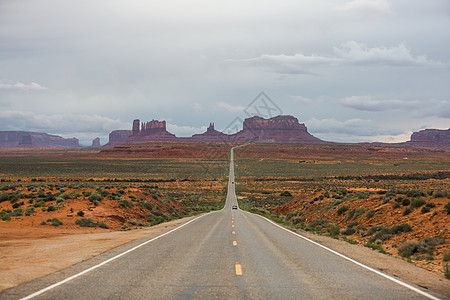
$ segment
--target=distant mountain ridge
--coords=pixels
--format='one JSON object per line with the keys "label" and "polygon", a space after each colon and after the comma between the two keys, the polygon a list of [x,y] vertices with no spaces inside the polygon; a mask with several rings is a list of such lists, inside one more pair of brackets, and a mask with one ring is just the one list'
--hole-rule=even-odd
{"label": "distant mountain ridge", "polygon": [[[137,119],[133,121],[131,130],[114,130],[109,135],[109,141],[105,146],[110,147],[122,145],[155,141],[205,142],[262,143],[294,143],[317,144],[340,144],[334,142],[324,141],[314,136],[308,132],[306,125],[293,116],[287,115],[281,115],[266,119],[258,116],[247,118],[243,121],[243,129],[233,134],[228,134],[216,130],[212,122],[203,134],[195,134],[190,137],[177,137],[166,130],[166,121],[153,120],[149,122],[142,122]],[[33,132],[19,131],[0,131],[0,148],[33,147],[79,147],[79,141],[75,138],[67,139],[59,136]],[[450,149],[450,128],[446,130],[434,129],[427,129],[412,133],[409,141],[398,143],[383,143],[379,142],[367,143],[355,143],[362,145],[399,146]],[[99,147],[100,140],[96,140],[93,146]]]}
{"label": "distant mountain ridge", "polygon": [[78,147],[79,143],[78,139],[74,138],[65,138],[55,135],[51,135],[44,133],[31,132],[21,131],[0,131],[0,148],[30,147]]}
{"label": "distant mountain ridge", "polygon": [[126,135],[122,135],[123,139],[118,138],[117,134],[113,134],[113,140],[110,139],[108,146],[113,146],[123,144],[129,144],[153,141],[173,141],[196,142],[234,142],[238,143],[245,142],[276,143],[309,143],[313,144],[328,143],[319,139],[308,133],[305,124],[299,122],[297,118],[287,115],[281,115],[272,118],[266,119],[256,116],[244,120],[243,125],[243,129],[236,133],[232,134],[226,134],[215,130],[214,123],[211,122],[206,132],[201,134],[195,134],[190,137],[177,137],[173,134],[167,131],[165,121],[153,120],[149,122],[141,122],[137,119],[133,121],[132,131],[127,133]]}

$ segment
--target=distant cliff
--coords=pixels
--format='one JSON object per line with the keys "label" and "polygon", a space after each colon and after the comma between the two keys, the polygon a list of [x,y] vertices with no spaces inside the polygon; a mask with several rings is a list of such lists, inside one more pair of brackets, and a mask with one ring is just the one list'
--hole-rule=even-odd
{"label": "distant cliff", "polygon": [[421,147],[444,148],[450,148],[450,128],[446,130],[432,129],[427,129],[415,132],[411,135],[410,141],[406,142],[405,144],[410,146]]}
{"label": "distant cliff", "polygon": [[19,131],[0,131],[0,148],[27,147],[78,147],[79,143],[78,139],[74,138],[64,138],[59,136],[42,133]]}
{"label": "distant cliff", "polygon": [[[299,123],[298,119],[292,116],[278,116],[268,119],[255,116],[255,117],[245,119],[243,123],[243,129],[235,134],[226,134],[215,130],[214,123],[211,123],[204,134],[196,134],[191,137],[177,137],[166,130],[166,121],[153,120],[149,122],[141,122],[137,119],[133,121],[132,130],[118,137],[118,131],[115,131],[110,134],[110,140],[108,145],[131,144],[152,141],[176,141],[199,142],[253,142],[276,143],[325,143],[325,142],[309,134],[306,127],[303,123]],[[127,133],[128,137],[124,138]]]}

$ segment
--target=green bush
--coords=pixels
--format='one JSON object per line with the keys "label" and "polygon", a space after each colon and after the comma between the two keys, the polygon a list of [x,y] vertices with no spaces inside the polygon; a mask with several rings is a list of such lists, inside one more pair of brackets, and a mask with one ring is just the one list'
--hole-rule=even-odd
{"label": "green bush", "polygon": [[109,229],[110,228],[107,224],[102,221],[100,221],[97,223],[98,227],[106,229]]}
{"label": "green bush", "polygon": [[77,215],[81,217],[82,217],[86,214],[81,210],[77,212]]}
{"label": "green bush", "polygon": [[89,218],[80,218],[82,219],[77,219],[75,222],[75,224],[79,225],[81,227],[96,227],[97,225],[97,224],[93,219]]}
{"label": "green bush", "polygon": [[405,198],[406,199],[401,200],[403,201],[401,202],[403,206],[407,206],[411,204],[411,201],[410,200]]}
{"label": "green bush", "polygon": [[341,215],[346,212],[349,208],[349,206],[345,205],[343,206],[342,206],[338,209],[336,213],[337,213],[338,216]]}
{"label": "green bush", "polygon": [[61,221],[57,218],[53,218],[51,221],[52,225],[54,226],[58,226],[63,225],[63,222]]}
{"label": "green bush", "polygon": [[344,235],[351,235],[355,233],[356,231],[357,230],[352,227],[347,227],[346,229],[341,232]]}
{"label": "green bush", "polygon": [[450,214],[450,202],[448,202],[444,207],[443,211],[447,213],[448,214]]}
{"label": "green bush", "polygon": [[23,214],[23,209],[21,208],[16,208],[16,210],[15,208],[11,214],[11,216],[22,216]]}
{"label": "green bush", "polygon": [[103,197],[100,193],[96,192],[92,192],[89,196],[88,200],[92,202],[96,201],[100,201],[104,198]]}
{"label": "green bush", "polygon": [[412,241],[403,243],[398,249],[399,255],[403,256],[404,257],[409,257],[414,254],[417,253],[427,253],[431,255],[432,255],[436,246],[444,242],[444,241],[438,238],[425,238],[425,239],[418,241]]}
{"label": "green bush", "polygon": [[373,210],[371,210],[366,213],[366,218],[369,219],[375,215],[375,211]]}
{"label": "green bush", "polygon": [[35,213],[35,208],[34,206],[30,206],[26,208],[25,212],[30,214]]}
{"label": "green bush", "polygon": [[280,196],[285,197],[292,197],[292,196],[291,192],[287,191],[284,191],[280,193]]}
{"label": "green bush", "polygon": [[131,201],[124,199],[119,201],[119,205],[126,208],[128,207],[130,208],[134,207],[134,205]]}
{"label": "green bush", "polygon": [[413,208],[417,208],[425,204],[426,204],[426,202],[423,198],[419,197],[414,199],[411,202],[411,207]]}
{"label": "green bush", "polygon": [[50,204],[47,209],[47,211],[50,211],[48,212],[52,211],[56,211],[58,208],[59,207],[55,204]]}
{"label": "green bush", "polygon": [[331,224],[327,226],[327,230],[331,236],[337,236],[339,234],[340,230],[339,226],[338,226],[334,224]]}

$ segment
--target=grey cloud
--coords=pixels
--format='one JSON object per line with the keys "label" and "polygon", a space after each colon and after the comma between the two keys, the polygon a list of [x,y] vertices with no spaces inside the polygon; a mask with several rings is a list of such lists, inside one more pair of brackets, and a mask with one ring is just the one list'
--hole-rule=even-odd
{"label": "grey cloud", "polygon": [[413,56],[410,49],[402,44],[391,47],[375,47],[371,48],[362,43],[354,41],[348,41],[334,48],[334,56],[307,55],[300,53],[289,55],[282,54],[276,55],[264,54],[258,57],[246,59],[234,60],[227,60],[228,62],[237,63],[253,67],[264,67],[276,73],[289,74],[307,74],[311,75],[316,74],[312,69],[315,67],[319,67],[323,66],[334,67],[359,64],[359,65],[376,66],[385,65],[383,66],[398,67],[415,66],[440,67],[444,65],[442,63],[433,61],[429,59],[424,55],[418,56]]}
{"label": "grey cloud", "polygon": [[343,12],[359,17],[364,17],[376,15],[390,15],[394,14],[392,10],[391,6],[388,0],[352,0],[335,6],[335,10]]}
{"label": "grey cloud", "polygon": [[4,83],[0,81],[0,91],[1,89],[14,90],[47,90],[49,89],[37,83],[33,82],[32,82],[29,84],[25,84],[21,82],[9,83]]}
{"label": "grey cloud", "polygon": [[341,58],[346,60],[346,63],[355,64],[376,65],[399,66],[428,66],[433,67],[442,66],[442,63],[432,61],[424,55],[417,56],[413,56],[410,49],[409,49],[403,44],[391,47],[384,46],[371,48],[364,44],[353,41],[348,41],[334,48],[334,52]]}
{"label": "grey cloud", "polygon": [[396,111],[407,111],[416,116],[425,117],[434,116],[442,118],[450,118],[450,100],[445,100],[429,99],[420,101],[416,100],[378,99],[372,96],[367,95],[365,96],[352,96],[339,100],[338,103],[346,107],[361,111],[374,112],[379,112],[395,110]]}

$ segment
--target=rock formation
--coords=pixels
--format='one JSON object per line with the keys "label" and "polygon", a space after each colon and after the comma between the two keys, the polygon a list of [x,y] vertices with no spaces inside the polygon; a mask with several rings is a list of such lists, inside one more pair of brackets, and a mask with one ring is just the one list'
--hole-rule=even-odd
{"label": "rock formation", "polygon": [[200,142],[224,142],[228,140],[229,136],[221,132],[217,131],[214,127],[214,123],[210,123],[209,127],[208,127],[206,132],[202,134],[195,134],[191,137],[189,138],[185,138],[186,140]]}
{"label": "rock formation", "polygon": [[92,143],[91,147],[101,147],[100,140],[100,138],[98,137],[96,138],[92,141]]}
{"label": "rock formation", "polygon": [[111,132],[109,145],[140,143],[150,141],[177,141],[200,142],[254,142],[277,143],[325,143],[325,142],[309,134],[306,127],[303,123],[299,123],[298,119],[292,116],[278,116],[273,118],[267,119],[255,116],[244,120],[243,129],[235,134],[229,135],[215,130],[214,123],[211,123],[204,134],[196,134],[191,137],[178,138],[166,130],[166,122],[155,120],[140,123],[138,119],[134,120],[130,136],[125,139],[111,141]]}
{"label": "rock formation", "polygon": [[122,142],[132,135],[132,131],[130,130],[113,130],[109,135],[109,141],[107,145],[108,146],[113,146],[121,144]]}
{"label": "rock formation", "polygon": [[42,133],[19,131],[0,131],[0,148],[28,147],[78,147],[79,143],[78,139],[74,138],[69,138],[67,139],[59,136]]}
{"label": "rock formation", "polygon": [[422,130],[418,132],[414,132],[411,136],[410,140],[404,144],[411,146],[421,147],[444,148],[450,148],[450,128],[446,130],[432,129],[428,129]]}
{"label": "rock formation", "polygon": [[297,118],[288,115],[284,116],[280,115],[269,119],[265,119],[257,116],[245,119],[243,125],[243,130],[230,137],[232,141],[241,142],[254,142],[277,143],[323,143],[325,142],[308,133],[305,124],[299,122]]}

